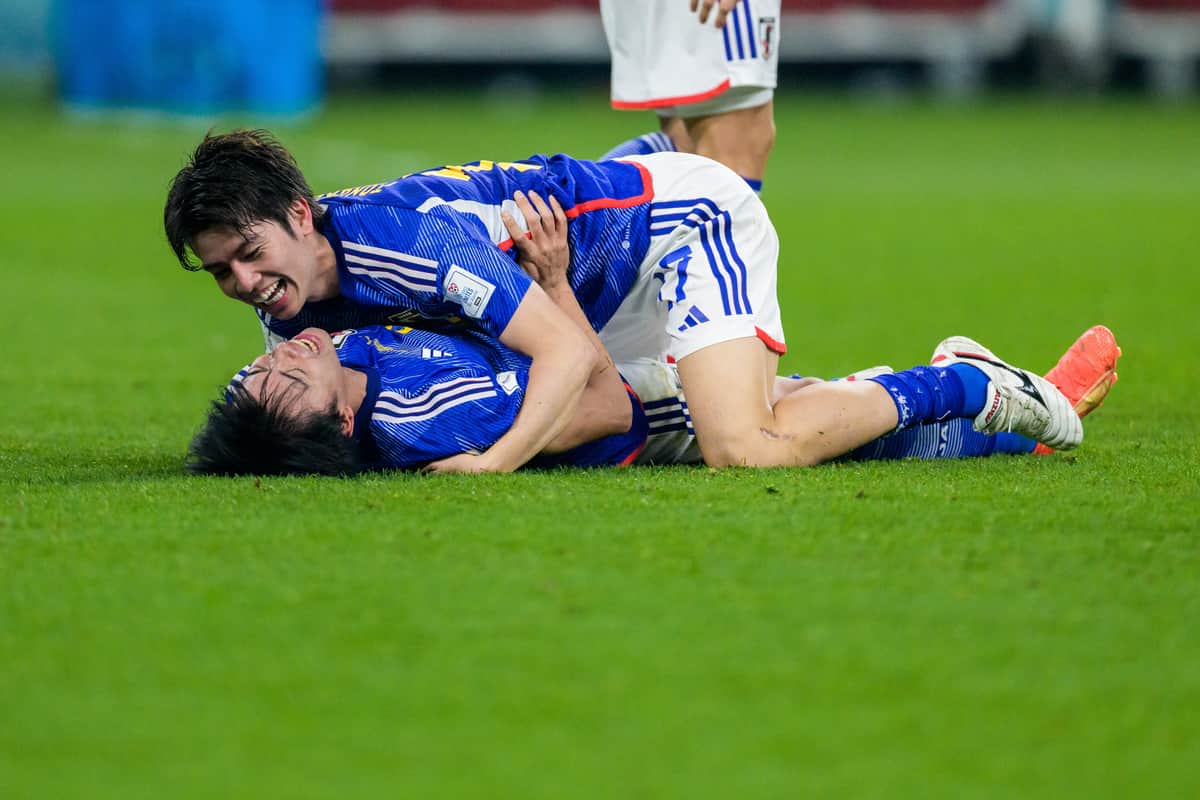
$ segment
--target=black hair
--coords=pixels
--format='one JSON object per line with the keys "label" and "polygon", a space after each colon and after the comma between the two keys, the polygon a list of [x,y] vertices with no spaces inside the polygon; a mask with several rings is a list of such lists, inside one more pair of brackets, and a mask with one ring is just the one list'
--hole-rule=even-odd
{"label": "black hair", "polygon": [[238,129],[225,134],[207,134],[191,155],[188,162],[171,181],[164,210],[164,226],[167,240],[181,266],[193,272],[201,267],[188,252],[194,237],[212,228],[227,227],[243,235],[256,223],[267,220],[276,222],[294,236],[288,210],[295,200],[303,199],[311,209],[315,223],[320,223],[324,213],[291,153],[267,130]]}
{"label": "black hair", "polygon": [[287,413],[290,393],[278,392],[261,401],[250,394],[244,387],[239,385],[228,388],[221,398],[213,401],[206,422],[191,443],[186,468],[193,474],[220,475],[297,475],[301,474],[352,475],[364,469],[360,445],[342,432],[336,404],[323,412]]}

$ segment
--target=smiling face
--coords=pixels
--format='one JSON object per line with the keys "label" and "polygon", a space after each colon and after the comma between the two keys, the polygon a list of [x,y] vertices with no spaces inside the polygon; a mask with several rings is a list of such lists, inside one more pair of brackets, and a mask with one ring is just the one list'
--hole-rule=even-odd
{"label": "smiling face", "polygon": [[327,241],[313,226],[311,212],[304,201],[296,201],[289,210],[289,229],[273,221],[260,221],[241,231],[227,227],[210,228],[198,234],[192,242],[192,249],[225,295],[257,307],[276,319],[291,319],[308,301],[326,299],[337,294],[336,262]]}
{"label": "smiling face", "polygon": [[329,334],[321,329],[309,328],[289,340],[279,343],[272,351],[261,356],[252,363],[242,382],[244,390],[264,404],[270,399],[275,399],[287,414],[324,413],[336,406],[343,423],[343,432],[349,436],[353,430],[354,409],[348,401],[344,372]]}

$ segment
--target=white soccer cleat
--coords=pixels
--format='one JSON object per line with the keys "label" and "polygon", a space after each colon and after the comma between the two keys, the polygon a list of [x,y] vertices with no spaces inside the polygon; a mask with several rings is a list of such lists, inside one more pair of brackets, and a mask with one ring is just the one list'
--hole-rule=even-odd
{"label": "white soccer cleat", "polygon": [[959,336],[943,340],[935,349],[931,363],[942,368],[957,363],[969,364],[981,370],[989,379],[987,399],[983,410],[974,420],[974,428],[982,433],[1016,432],[1058,450],[1073,449],[1084,439],[1082,423],[1070,400],[1052,384],[1040,375],[1012,366],[972,339]]}

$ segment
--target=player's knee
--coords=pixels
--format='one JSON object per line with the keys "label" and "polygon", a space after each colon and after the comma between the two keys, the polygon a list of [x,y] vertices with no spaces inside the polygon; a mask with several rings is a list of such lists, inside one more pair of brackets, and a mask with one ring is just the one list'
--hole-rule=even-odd
{"label": "player's knee", "polygon": [[742,439],[722,439],[716,442],[699,439],[700,449],[706,465],[716,468],[741,467],[785,466],[791,463],[788,459],[782,458],[780,454],[771,452],[772,448],[761,446],[760,442],[755,442],[751,434]]}
{"label": "player's knee", "polygon": [[813,466],[823,462],[827,456],[816,443],[802,436],[779,433],[765,427],[754,431],[748,431],[738,436],[711,437],[707,439],[698,437],[701,453],[707,466],[717,468],[740,466],[753,467],[800,467]]}
{"label": "player's knee", "polygon": [[739,467],[754,466],[752,455],[747,448],[733,447],[708,448],[700,447],[706,465],[715,468]]}

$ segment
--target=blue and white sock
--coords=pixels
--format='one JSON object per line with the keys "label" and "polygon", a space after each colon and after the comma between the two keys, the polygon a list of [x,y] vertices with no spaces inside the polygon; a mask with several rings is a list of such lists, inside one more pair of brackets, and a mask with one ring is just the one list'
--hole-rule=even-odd
{"label": "blue and white sock", "polygon": [[749,178],[741,176],[743,179],[755,193],[761,193],[763,185],[763,181]]}
{"label": "blue and white sock", "polygon": [[876,376],[868,379],[883,386],[888,392],[895,404],[898,416],[896,432],[917,425],[963,417],[973,418],[981,412],[986,401],[987,376],[980,370],[968,364],[953,364],[948,367],[917,366],[904,371]]}
{"label": "blue and white sock", "polygon": [[603,155],[599,160],[605,160],[625,157],[635,155],[645,155],[658,152],[675,152],[676,148],[673,142],[666,133],[658,131],[645,134],[619,144]]}
{"label": "blue and white sock", "polygon": [[848,454],[846,458],[854,461],[902,459],[907,458],[933,459],[979,457],[1002,453],[1017,454],[1031,453],[1036,445],[1035,440],[1013,433],[984,434],[974,430],[971,419],[958,418],[942,422],[917,425],[871,441]]}

